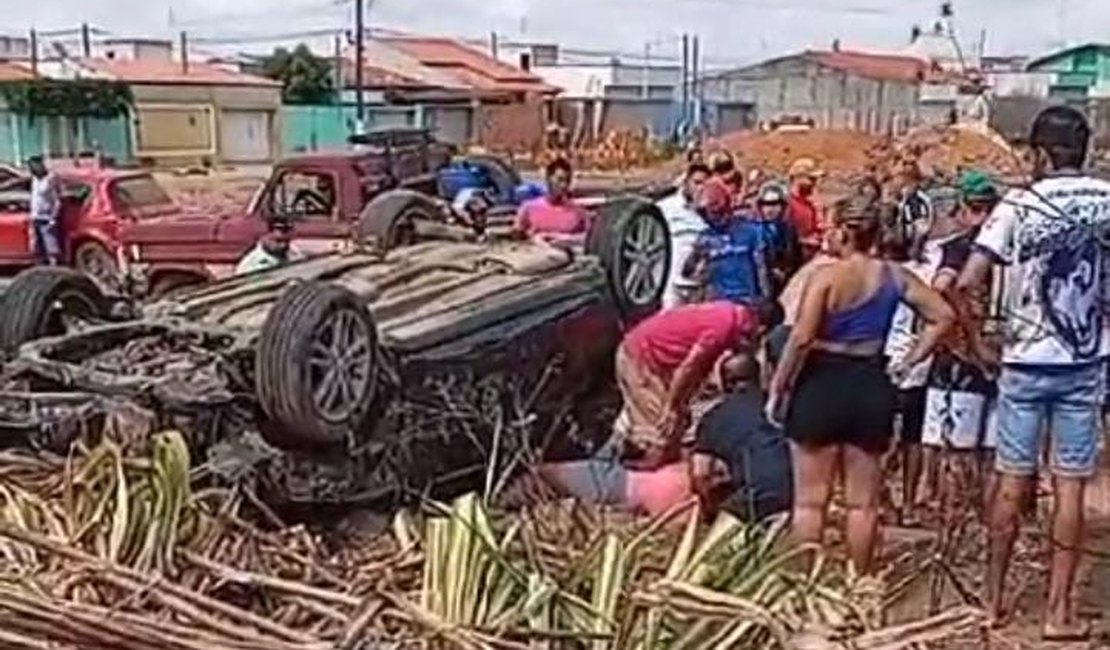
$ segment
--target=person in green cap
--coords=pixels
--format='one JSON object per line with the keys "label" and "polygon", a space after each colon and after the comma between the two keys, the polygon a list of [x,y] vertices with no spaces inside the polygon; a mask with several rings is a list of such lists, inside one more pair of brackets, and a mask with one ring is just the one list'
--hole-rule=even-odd
{"label": "person in green cap", "polygon": [[956,214],[956,221],[961,232],[945,241],[941,247],[941,260],[933,279],[933,287],[943,294],[956,309],[957,322],[950,336],[939,346],[929,374],[922,437],[925,471],[923,497],[927,502],[939,497],[938,490],[955,487],[939,485],[939,456],[942,449],[979,461],[982,476],[988,475],[997,436],[989,411],[996,391],[997,354],[988,342],[984,326],[988,309],[989,289],[970,297],[957,293],[954,289],[959,276],[971,254],[980,228],[1001,198],[996,186],[986,174],[975,170],[963,172],[958,182],[960,204]]}

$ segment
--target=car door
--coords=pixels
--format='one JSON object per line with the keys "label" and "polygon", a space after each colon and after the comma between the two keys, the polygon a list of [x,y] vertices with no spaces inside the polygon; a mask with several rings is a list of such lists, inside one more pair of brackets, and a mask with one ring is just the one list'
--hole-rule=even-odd
{"label": "car door", "polygon": [[33,260],[33,245],[31,241],[29,228],[30,194],[30,181],[26,180],[19,183],[13,183],[0,193],[0,265],[23,265]]}
{"label": "car door", "polygon": [[351,230],[342,213],[344,203],[342,179],[335,169],[324,167],[297,167],[279,171],[262,202],[262,214],[268,219],[290,219],[293,224],[293,246],[301,252],[308,255],[320,254],[340,249],[349,238]]}

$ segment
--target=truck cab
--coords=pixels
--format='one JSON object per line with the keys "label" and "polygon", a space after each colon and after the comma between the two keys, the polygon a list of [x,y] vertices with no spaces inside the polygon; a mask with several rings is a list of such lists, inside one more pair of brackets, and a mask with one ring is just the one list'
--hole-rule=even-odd
{"label": "truck cab", "polygon": [[269,229],[274,219],[281,218],[293,222],[293,245],[306,254],[322,254],[345,245],[366,204],[386,190],[404,188],[435,195],[438,170],[450,162],[452,152],[448,146],[434,141],[426,131],[414,129],[390,129],[361,137],[350,151],[297,156],[280,161],[242,213],[183,215],[135,223],[125,231],[127,273],[141,293],[158,296],[181,287],[231,276],[237,263]]}

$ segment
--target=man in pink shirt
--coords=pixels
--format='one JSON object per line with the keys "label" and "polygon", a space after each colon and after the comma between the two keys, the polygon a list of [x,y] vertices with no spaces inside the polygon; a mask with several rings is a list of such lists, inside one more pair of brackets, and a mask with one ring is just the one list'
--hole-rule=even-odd
{"label": "man in pink shirt", "polygon": [[539,238],[552,243],[580,243],[584,241],[589,221],[585,210],[571,199],[571,187],[573,179],[573,170],[571,165],[566,159],[558,158],[547,165],[546,171],[547,192],[545,196],[526,203],[520,208],[514,228],[519,235]]}
{"label": "man in pink shirt", "polygon": [[756,307],[719,301],[701,304],[685,305],[658,313],[639,324],[628,333],[617,352],[616,374],[624,405],[615,427],[623,462],[631,467],[654,468],[679,459],[683,434],[689,424],[689,403],[719,359],[728,353],[754,347],[761,333],[781,319],[781,310],[776,303],[762,303]]}

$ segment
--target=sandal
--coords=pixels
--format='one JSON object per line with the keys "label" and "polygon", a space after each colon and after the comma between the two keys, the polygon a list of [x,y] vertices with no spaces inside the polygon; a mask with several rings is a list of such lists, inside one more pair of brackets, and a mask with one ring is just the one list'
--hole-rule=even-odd
{"label": "sandal", "polygon": [[1059,628],[1045,624],[1042,630],[1042,639],[1047,642],[1082,642],[1089,641],[1092,635],[1092,627],[1089,621],[1082,621],[1073,625]]}

